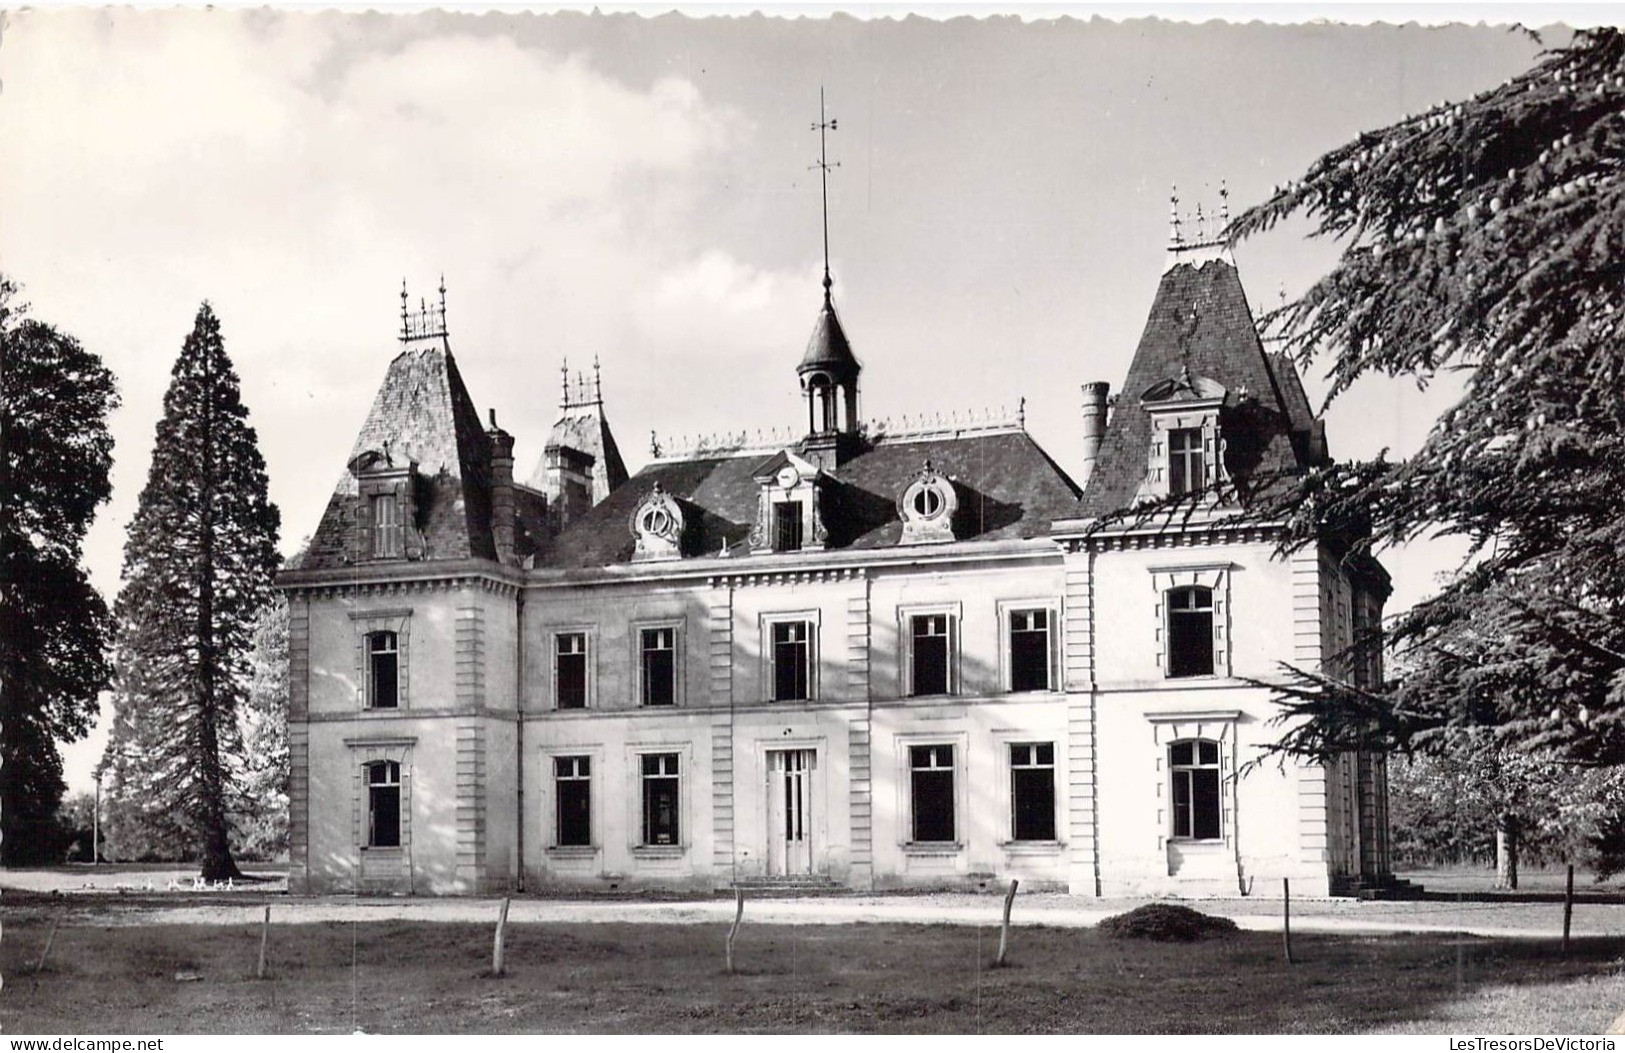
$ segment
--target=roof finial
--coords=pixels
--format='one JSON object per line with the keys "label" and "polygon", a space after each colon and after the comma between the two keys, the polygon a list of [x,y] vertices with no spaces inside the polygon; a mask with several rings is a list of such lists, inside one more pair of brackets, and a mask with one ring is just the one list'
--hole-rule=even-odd
{"label": "roof finial", "polygon": [[1227,180],[1221,179],[1219,191],[1220,209],[1221,237],[1228,237],[1228,229],[1230,222],[1230,214],[1228,200]]}
{"label": "roof finial", "polygon": [[598,354],[595,352],[593,363],[593,403],[602,405],[601,376],[601,368]]}
{"label": "roof finial", "polygon": [[406,278],[403,276],[401,295],[401,339],[404,340],[408,337],[408,304],[409,298]]}
{"label": "roof finial", "polygon": [[570,404],[569,389],[569,374],[567,356],[561,356],[561,408],[568,408]]}
{"label": "roof finial", "polygon": [[1171,185],[1170,198],[1170,223],[1169,244],[1170,248],[1177,248],[1182,245],[1181,222],[1179,211],[1179,199],[1177,191],[1177,185]]}
{"label": "roof finial", "polygon": [[809,167],[818,169],[821,174],[824,268],[822,281],[826,306],[830,304],[832,284],[829,259],[829,238],[827,177],[831,168],[840,167],[840,162],[827,162],[827,131],[838,129],[837,119],[827,117],[824,87],[820,86],[820,119],[810,127],[820,133],[820,157],[817,163]]}
{"label": "roof finial", "polygon": [[1206,219],[1201,202],[1199,200],[1196,210],[1196,218],[1197,240],[1200,243],[1205,243],[1209,241],[1209,234],[1207,228]]}

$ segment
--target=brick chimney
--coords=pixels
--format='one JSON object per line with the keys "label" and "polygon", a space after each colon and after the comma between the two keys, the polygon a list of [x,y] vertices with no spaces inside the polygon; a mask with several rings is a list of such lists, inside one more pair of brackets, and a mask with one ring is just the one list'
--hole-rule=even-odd
{"label": "brick chimney", "polygon": [[551,442],[544,448],[545,490],[549,499],[549,523],[554,532],[562,530],[593,507],[593,469],[596,459],[592,454],[571,446]]}
{"label": "brick chimney", "polygon": [[487,432],[490,443],[490,462],[492,537],[498,561],[505,564],[514,563],[515,496],[513,482],[513,459],[514,437],[497,425],[495,410],[490,409],[490,427]]}
{"label": "brick chimney", "polygon": [[1100,448],[1106,428],[1110,383],[1097,381],[1082,385],[1083,399],[1083,463],[1081,485],[1086,486],[1098,459]]}

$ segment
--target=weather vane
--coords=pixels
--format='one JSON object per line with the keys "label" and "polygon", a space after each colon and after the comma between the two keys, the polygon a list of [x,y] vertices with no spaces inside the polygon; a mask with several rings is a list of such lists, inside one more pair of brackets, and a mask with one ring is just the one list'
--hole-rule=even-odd
{"label": "weather vane", "polygon": [[827,159],[827,131],[838,130],[838,121],[827,116],[824,89],[820,87],[820,120],[811,124],[811,129],[820,134],[820,157],[817,163],[808,167],[818,169],[821,174],[823,217],[823,234],[824,268],[823,283],[826,301],[830,298],[832,283],[829,262],[829,238],[827,177],[831,169],[840,167],[840,162],[829,163]]}

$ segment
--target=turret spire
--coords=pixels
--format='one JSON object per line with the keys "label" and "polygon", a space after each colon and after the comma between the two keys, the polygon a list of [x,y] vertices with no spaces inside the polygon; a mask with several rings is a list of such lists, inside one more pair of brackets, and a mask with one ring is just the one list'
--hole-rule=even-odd
{"label": "turret spire", "polygon": [[840,167],[840,162],[829,163],[827,159],[827,132],[838,128],[837,120],[827,116],[824,87],[820,87],[820,119],[810,127],[820,134],[820,157],[817,163],[810,167],[817,168],[821,175],[823,233],[823,285],[825,302],[829,303],[831,299],[832,280],[830,268],[829,240],[828,175],[832,168]]}

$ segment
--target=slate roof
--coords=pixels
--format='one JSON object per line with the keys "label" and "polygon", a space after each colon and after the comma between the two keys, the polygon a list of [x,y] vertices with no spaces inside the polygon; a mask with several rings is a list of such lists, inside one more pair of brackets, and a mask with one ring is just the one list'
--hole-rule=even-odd
{"label": "slate roof", "polygon": [[[489,491],[490,443],[448,347],[439,342],[406,347],[391,363],[345,465],[368,450],[387,451],[394,461],[415,461],[421,482],[417,494],[416,527],[422,535],[425,560],[494,558]],[[345,467],[301,565],[304,570],[347,566],[354,535],[358,481]]]}
{"label": "slate roof", "polygon": [[1152,422],[1140,402],[1143,392],[1160,382],[1187,374],[1217,380],[1234,396],[1244,390],[1250,397],[1226,420],[1227,466],[1239,483],[1301,468],[1306,462],[1313,417],[1293,367],[1284,355],[1266,356],[1234,264],[1218,258],[1198,263],[1178,263],[1163,275],[1140,341],[1103,437],[1099,458],[1085,488],[1078,515],[1104,516],[1131,506],[1148,469]]}
{"label": "slate roof", "polygon": [[[902,525],[896,509],[896,498],[929,458],[936,470],[954,480],[959,493],[958,539],[990,540],[1046,536],[1052,521],[1076,515],[1078,487],[1023,430],[1005,429],[975,433],[913,438],[906,436],[881,438],[834,471],[825,491],[824,518],[831,549],[879,549],[897,545]],[[689,521],[684,545],[687,556],[715,556],[726,543],[736,556],[745,551],[758,508],[758,485],[752,476],[769,454],[759,449],[732,455],[654,462],[555,539],[544,565],[566,569],[599,567],[630,561],[634,546],[629,519],[656,482],[681,502]]]}
{"label": "slate roof", "polygon": [[[599,502],[628,479],[628,472],[599,402],[567,407],[553,427],[544,446],[555,444],[573,448],[593,456],[592,479],[592,499]],[[541,492],[547,491],[547,460],[545,452],[532,471],[528,485]]]}
{"label": "slate roof", "polygon": [[846,379],[856,377],[861,367],[852,350],[831,300],[826,294],[803,357],[797,369],[798,374],[821,369],[833,373],[837,378]]}

